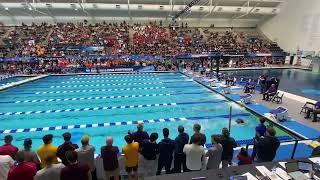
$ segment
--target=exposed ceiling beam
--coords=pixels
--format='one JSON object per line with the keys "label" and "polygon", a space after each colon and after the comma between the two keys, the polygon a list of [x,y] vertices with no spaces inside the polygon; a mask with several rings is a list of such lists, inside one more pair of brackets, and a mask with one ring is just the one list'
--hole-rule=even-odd
{"label": "exposed ceiling beam", "polygon": [[1,4],[0,3],[0,8],[3,9],[4,13],[5,14],[1,14],[1,15],[10,17],[12,20],[12,21],[16,23],[17,21],[17,20],[14,15],[10,12],[10,8],[9,10],[5,10],[5,7]]}
{"label": "exposed ceiling beam", "polygon": [[214,14],[216,12],[214,11],[215,9],[219,4],[222,0],[216,0],[216,1],[213,8],[211,9],[210,14]]}
{"label": "exposed ceiling beam", "polygon": [[191,6],[192,7],[200,2],[200,0],[192,0],[191,2],[186,5],[184,9],[175,14],[173,18],[172,17],[173,22],[175,20],[185,13],[189,12],[191,10]]}
{"label": "exposed ceiling beam", "polygon": [[36,12],[46,16],[50,16],[48,14],[37,9],[35,5],[36,3],[40,3],[40,0],[36,0],[39,2],[35,2],[35,0],[33,0],[31,5],[31,3],[29,3],[29,6]]}
{"label": "exposed ceiling beam", "polygon": [[77,0],[79,5],[84,13],[89,16],[91,16],[91,14],[86,10],[82,4],[84,4],[85,6],[85,3],[86,5],[85,0],[81,0],[81,3],[80,0]]}
{"label": "exposed ceiling beam", "polygon": [[232,20],[237,19],[250,15],[248,14],[252,14],[251,13],[255,8],[259,6],[260,2],[259,2],[248,11],[249,6],[250,8],[250,3],[248,0],[248,3],[247,12],[244,14],[234,18],[230,21],[234,21]]}
{"label": "exposed ceiling beam", "polygon": [[50,8],[47,6],[48,15],[52,18],[54,22],[57,22],[57,20],[53,13],[52,14],[51,8]]}
{"label": "exposed ceiling beam", "polygon": [[130,20],[132,20],[132,17],[130,7],[130,0],[127,0],[128,10],[128,15]]}

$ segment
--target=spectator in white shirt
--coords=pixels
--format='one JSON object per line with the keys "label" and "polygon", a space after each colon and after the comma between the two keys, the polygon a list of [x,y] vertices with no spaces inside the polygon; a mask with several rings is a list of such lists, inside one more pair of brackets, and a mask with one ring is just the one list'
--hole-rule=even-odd
{"label": "spectator in white shirt", "polygon": [[202,158],[205,154],[204,147],[200,145],[201,143],[201,136],[198,134],[194,134],[193,137],[191,144],[186,144],[184,147],[183,151],[186,155],[186,164],[188,169],[192,171],[200,171],[202,166]]}
{"label": "spectator in white shirt", "polygon": [[89,165],[92,177],[92,180],[96,180],[97,179],[96,172],[96,168],[94,162],[94,157],[95,147],[89,144],[90,137],[86,135],[84,135],[81,139],[82,147],[75,150],[78,154],[78,161],[84,163],[88,164]]}
{"label": "spectator in white shirt", "polygon": [[10,157],[12,156],[6,155],[0,155],[0,179],[2,180],[3,178],[3,180],[7,179],[8,173],[10,169],[10,167],[14,164],[14,160]]}
{"label": "spectator in white shirt", "polygon": [[65,167],[62,163],[54,164],[55,156],[56,155],[50,154],[44,159],[45,163],[45,167],[37,172],[38,173],[34,176],[34,180],[60,180],[60,176],[61,170]]}

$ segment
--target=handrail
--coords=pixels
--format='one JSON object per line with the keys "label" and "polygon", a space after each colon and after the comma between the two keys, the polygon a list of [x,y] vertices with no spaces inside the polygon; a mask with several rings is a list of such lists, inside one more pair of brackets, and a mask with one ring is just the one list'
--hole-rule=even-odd
{"label": "handrail", "polygon": [[[294,142],[294,146],[291,154],[291,159],[294,159],[294,156],[296,152],[296,150],[298,146],[299,142],[306,141],[311,141],[320,140],[317,138],[311,138],[309,139],[305,139],[297,140],[299,139],[289,140],[281,141],[280,144]],[[248,143],[247,145],[246,143],[246,150],[250,149],[249,148],[249,146],[253,146],[256,144],[252,143]]]}

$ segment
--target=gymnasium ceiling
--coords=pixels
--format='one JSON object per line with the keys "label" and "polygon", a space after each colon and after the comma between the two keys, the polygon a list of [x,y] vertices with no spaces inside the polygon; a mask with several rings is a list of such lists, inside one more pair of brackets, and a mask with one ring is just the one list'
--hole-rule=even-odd
{"label": "gymnasium ceiling", "polygon": [[[185,6],[193,0],[0,0],[0,16],[29,16],[33,17],[40,16],[49,16],[53,17],[58,16],[69,16],[74,17],[78,16],[101,17],[110,17],[139,18],[143,17],[164,19],[170,19],[178,12],[185,8]],[[182,19],[185,18],[201,19],[205,18],[210,19],[251,19],[260,20],[276,15],[280,10],[281,5],[286,2],[284,0],[201,0],[191,8],[191,10],[181,16]]]}

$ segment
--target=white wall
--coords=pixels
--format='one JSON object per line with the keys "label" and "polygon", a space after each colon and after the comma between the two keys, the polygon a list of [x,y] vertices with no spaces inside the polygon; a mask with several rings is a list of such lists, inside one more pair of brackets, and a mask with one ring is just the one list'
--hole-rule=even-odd
{"label": "white wall", "polygon": [[[76,16],[56,16],[55,19],[48,16],[34,16],[36,17],[28,16],[15,16],[11,17],[7,16],[0,16],[0,22],[8,26],[22,25],[22,22],[29,25],[33,22],[36,23],[46,22],[50,24],[57,22],[82,22],[86,19],[90,23],[95,23],[104,21],[109,22],[119,22],[124,20],[130,22],[129,18],[121,17],[98,17]],[[230,19],[206,19],[190,18],[183,21],[184,23],[187,22],[190,27],[208,27],[213,24],[217,27],[255,27],[260,22],[256,19],[243,19],[235,20],[231,22]],[[171,21],[171,19],[159,18],[149,18],[133,18],[131,22],[147,22],[157,20],[157,21],[162,20],[164,25],[168,25]]]}
{"label": "white wall", "polygon": [[281,48],[289,52],[296,52],[298,47],[304,51],[320,51],[320,0],[288,0],[282,5],[280,13],[269,20],[263,23],[259,26],[262,32],[266,35],[272,40],[278,42]]}

